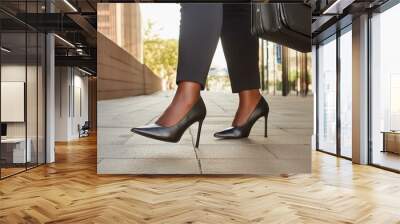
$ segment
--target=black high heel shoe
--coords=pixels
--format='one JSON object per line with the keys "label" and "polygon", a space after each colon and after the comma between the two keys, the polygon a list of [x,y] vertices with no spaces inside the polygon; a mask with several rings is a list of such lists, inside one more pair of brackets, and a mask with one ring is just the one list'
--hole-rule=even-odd
{"label": "black high heel shoe", "polygon": [[222,139],[234,139],[245,138],[249,136],[252,127],[257,120],[262,117],[265,117],[265,122],[264,137],[267,137],[267,123],[269,111],[269,106],[265,99],[262,96],[256,107],[244,125],[235,127],[231,127],[219,132],[214,133],[214,137]]}
{"label": "black high heel shoe", "polygon": [[199,125],[195,147],[198,148],[199,144],[201,129],[203,121],[206,115],[206,108],[204,103],[201,97],[200,97],[196,104],[192,107],[190,111],[176,124],[172,126],[168,127],[164,127],[157,124],[151,124],[139,127],[133,128],[130,130],[133,132],[140,135],[154,139],[169,142],[178,142],[188,127],[190,127],[194,122],[199,122]]}

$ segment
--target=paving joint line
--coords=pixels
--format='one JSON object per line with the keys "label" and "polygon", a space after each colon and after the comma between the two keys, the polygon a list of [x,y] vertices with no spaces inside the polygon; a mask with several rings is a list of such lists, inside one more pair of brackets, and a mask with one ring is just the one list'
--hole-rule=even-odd
{"label": "paving joint line", "polygon": [[200,158],[199,158],[197,150],[195,146],[195,142],[193,134],[191,129],[189,127],[189,133],[191,137],[192,141],[192,146],[194,151],[198,166],[200,173],[201,174],[203,174],[203,172]]}

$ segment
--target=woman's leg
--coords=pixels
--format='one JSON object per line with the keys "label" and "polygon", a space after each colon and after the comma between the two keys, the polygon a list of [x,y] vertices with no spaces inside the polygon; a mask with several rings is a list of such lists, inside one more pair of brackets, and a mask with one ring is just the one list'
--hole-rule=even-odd
{"label": "woman's leg", "polygon": [[171,126],[177,123],[192,107],[197,101],[200,95],[200,90],[204,88],[207,76],[213,56],[215,52],[221,32],[223,11],[222,10],[222,4],[218,3],[203,4],[191,3],[185,3],[181,5],[181,19],[179,43],[179,49],[177,75],[177,80],[178,88],[171,103],[156,123],[163,126]]}
{"label": "woman's leg", "polygon": [[259,90],[260,86],[260,77],[258,64],[259,60],[258,56],[259,46],[258,37],[251,35],[251,8],[250,4],[236,4],[223,4],[223,23],[221,35],[222,44],[227,63],[233,93],[239,93],[239,105],[234,119],[232,123],[233,126],[240,126],[244,124],[256,106],[260,99],[261,95]]}

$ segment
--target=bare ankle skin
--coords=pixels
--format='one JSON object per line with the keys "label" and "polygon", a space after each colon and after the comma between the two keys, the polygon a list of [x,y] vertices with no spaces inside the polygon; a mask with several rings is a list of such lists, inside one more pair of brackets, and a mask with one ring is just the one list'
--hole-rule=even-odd
{"label": "bare ankle skin", "polygon": [[255,89],[251,90],[245,90],[240,92],[239,95],[239,105],[234,119],[232,123],[232,126],[236,127],[245,124],[247,120],[257,105],[261,97],[262,97],[260,92],[259,89]]}
{"label": "bare ankle skin", "polygon": [[166,127],[172,126],[179,122],[188,112],[198,100],[200,96],[201,86],[199,83],[186,81],[183,81],[178,84],[178,88],[172,101],[164,112],[156,122],[156,124]]}

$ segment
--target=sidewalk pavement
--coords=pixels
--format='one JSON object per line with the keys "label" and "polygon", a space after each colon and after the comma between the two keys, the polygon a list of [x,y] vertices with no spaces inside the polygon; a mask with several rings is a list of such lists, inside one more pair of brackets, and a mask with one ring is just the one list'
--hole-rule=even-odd
{"label": "sidewalk pavement", "polygon": [[241,174],[274,175],[311,172],[311,138],[313,126],[313,98],[291,96],[287,97],[277,96],[265,96],[270,105],[268,139],[263,136],[264,118],[259,119],[253,128],[249,138],[238,140],[218,140],[213,137],[214,132],[230,126],[238,104],[237,96],[230,93],[214,92],[201,92],[207,108],[207,116],[203,124],[199,149],[194,148],[198,124],[194,124],[185,133],[179,143],[168,143],[150,139],[131,133],[130,128],[155,121],[170,102],[172,96],[172,92],[160,92],[152,95],[140,96],[114,100],[98,101],[98,174]]}

